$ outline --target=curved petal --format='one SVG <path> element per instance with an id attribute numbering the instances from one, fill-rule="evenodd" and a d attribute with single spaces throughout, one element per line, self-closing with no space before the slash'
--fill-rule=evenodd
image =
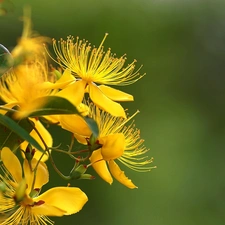
<path id="1" fill-rule="evenodd" d="M 22 168 L 20 163 L 18 159 L 14 153 L 7 147 L 4 147 L 1 152 L 1 159 L 4 165 L 8 171 L 10 173 L 17 183 L 19 183 L 22 179 Z"/>
<path id="2" fill-rule="evenodd" d="M 33 200 L 37 201 L 41 200 L 45 202 L 46 206 L 53 206 L 59 209 L 64 211 L 64 215 L 70 215 L 76 213 L 81 210 L 84 205 L 88 200 L 88 199 L 85 193 L 78 188 L 74 187 L 56 187 L 50 189 Z M 41 214 L 46 215 L 44 210 Z"/>
<path id="3" fill-rule="evenodd" d="M 75 114 L 73 115 L 62 115 L 58 118 L 60 118 L 60 124 L 62 128 L 76 134 L 83 136 L 90 137 L 91 135 L 91 131 L 88 126 L 84 119 L 80 116 Z"/>
<path id="4" fill-rule="evenodd" d="M 91 83 L 89 83 L 89 92 L 91 100 L 101 109 L 102 109 L 105 111 L 110 113 L 111 115 L 121 117 L 126 118 L 126 116 L 125 112 L 123 108 L 120 104 L 113 101 L 105 95 L 104 94 L 95 84 Z"/>
<path id="5" fill-rule="evenodd" d="M 30 119 L 34 122 L 35 127 L 39 133 L 42 137 L 48 147 L 52 147 L 53 141 L 51 135 L 48 131 L 39 120 L 34 119 Z M 33 129 L 30 134 L 39 144 L 44 150 L 45 148 L 45 147 L 42 141 L 36 131 Z M 34 158 L 39 159 L 42 155 L 43 153 L 36 149 L 35 149 L 36 151 L 34 155 Z M 20 145 L 21 149 L 25 151 L 28 145 L 28 143 L 29 142 L 25 141 Z M 44 161 L 46 161 L 48 159 L 48 155 L 49 154 L 45 153 L 41 160 Z"/>
<path id="6" fill-rule="evenodd" d="M 59 115 L 47 115 L 42 117 L 47 120 L 48 120 L 49 123 L 54 124 L 58 124 L 59 122 Z"/>
<path id="7" fill-rule="evenodd" d="M 15 118 L 18 119 L 19 119 L 29 116 L 29 114 L 30 114 L 37 109 L 42 107 L 46 102 L 46 99 L 42 98 L 37 98 L 29 102 L 20 102 L 20 111 L 16 112 L 15 113 Z M 34 89 L 37 87 L 33 87 Z"/>
<path id="8" fill-rule="evenodd" d="M 112 184 L 113 180 L 111 175 L 107 167 L 106 161 L 105 160 L 101 160 L 103 159 L 101 153 L 101 149 L 94 151 L 89 159 L 91 162 L 94 169 L 98 174 L 101 178 L 110 184 Z"/>
<path id="9" fill-rule="evenodd" d="M 113 159 L 119 158 L 123 154 L 125 147 L 125 138 L 123 133 L 117 133 L 115 134 L 111 134 L 107 136 L 99 138 L 99 143 L 102 144 L 101 152 L 103 159 L 107 161 Z"/>
<path id="10" fill-rule="evenodd" d="M 62 89 L 64 88 L 69 84 L 75 81 L 76 80 L 74 76 L 72 75 L 70 70 L 68 69 L 66 69 L 60 78 L 54 83 L 49 82 L 49 81 L 41 83 L 40 86 L 41 89 L 60 89 L 58 88 Z"/>
<path id="11" fill-rule="evenodd" d="M 55 83 L 58 83 L 65 84 L 69 82 L 75 82 L 76 80 L 76 78 L 71 74 L 71 70 L 69 69 L 65 69 L 65 70 L 62 75 Z"/>
<path id="12" fill-rule="evenodd" d="M 65 211 L 58 208 L 57 207 L 45 204 L 39 204 L 41 205 L 36 205 L 32 207 L 31 206 L 32 214 L 34 214 L 38 216 L 42 215 L 49 216 L 57 216 L 59 217 L 64 215 L 65 213 Z M 36 200 L 35 197 L 34 200 Z"/>
<path id="13" fill-rule="evenodd" d="M 78 142 L 84 145 L 87 145 L 87 140 L 85 136 L 82 136 L 74 133 L 74 136 Z"/>
<path id="14" fill-rule="evenodd" d="M 46 164 L 40 161 L 38 165 L 35 178 L 34 189 L 39 189 L 45 184 L 49 181 L 49 175 L 48 170 Z M 27 160 L 25 158 L 23 165 L 24 175 L 28 186 L 27 189 L 27 191 L 28 195 L 31 191 L 32 186 L 34 177 L 34 172 L 32 171 L 31 170 L 30 166 Z M 36 159 L 32 159 L 31 164 L 32 169 L 34 169 L 36 166 L 38 161 Z"/>
<path id="15" fill-rule="evenodd" d="M 110 171 L 115 179 L 116 179 L 121 183 L 127 187 L 131 189 L 137 188 L 138 187 L 134 185 L 131 180 L 127 177 L 126 176 L 124 173 L 124 171 L 121 171 L 121 170 L 117 164 L 116 164 L 114 160 L 110 160 L 109 163 L 109 167 Z"/>
<path id="16" fill-rule="evenodd" d="M 114 101 L 134 101 L 134 99 L 132 95 L 126 93 L 116 89 L 110 87 L 105 85 L 100 85 L 98 86 L 101 91 L 109 98 Z"/>
<path id="17" fill-rule="evenodd" d="M 59 96 L 64 98 L 68 100 L 73 104 L 76 106 L 80 104 L 82 102 L 83 98 L 85 92 L 86 82 L 82 80 L 79 80 L 69 85 L 65 88 L 57 93 L 56 96 Z"/>

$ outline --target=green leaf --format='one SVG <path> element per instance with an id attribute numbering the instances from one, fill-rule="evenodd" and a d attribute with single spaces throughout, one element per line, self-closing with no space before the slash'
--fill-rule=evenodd
<path id="1" fill-rule="evenodd" d="M 67 114 L 79 114 L 79 113 L 76 107 L 70 102 L 66 99 L 61 97 L 55 96 L 48 96 L 46 97 L 37 98 L 35 101 L 35 102 L 39 101 L 40 102 L 44 102 L 44 104 L 40 107 L 42 108 L 35 109 L 27 116 L 32 117 L 48 115 Z"/>
<path id="2" fill-rule="evenodd" d="M 86 122 L 91 130 L 93 135 L 94 135 L 94 136 L 96 139 L 99 135 L 99 129 L 97 124 L 96 121 L 91 118 L 86 116 L 87 117 L 83 117 Z"/>
<path id="3" fill-rule="evenodd" d="M 30 132 L 33 128 L 32 126 L 27 119 L 25 119 L 17 121 L 12 120 L 9 116 L 0 114 L 0 130 L 1 128 L 0 137 L 0 150 L 4 147 L 8 147 L 12 150 L 14 150 L 18 148 L 21 142 L 25 140 L 27 141 L 36 148 L 42 152 L 45 152 L 42 148 L 34 138 L 29 134 Z"/>

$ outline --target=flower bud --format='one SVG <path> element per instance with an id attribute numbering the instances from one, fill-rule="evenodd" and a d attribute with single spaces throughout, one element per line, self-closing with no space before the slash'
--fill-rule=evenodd
<path id="1" fill-rule="evenodd" d="M 92 175 L 88 174 L 82 174 L 80 178 L 81 179 L 85 179 L 92 180 L 96 178 Z"/>
<path id="2" fill-rule="evenodd" d="M 77 166 L 75 166 L 70 173 L 70 179 L 86 179 L 91 180 L 95 179 L 95 177 L 89 174 L 85 174 L 85 173 L 87 170 L 88 166 L 82 164 L 76 167 Z"/>
<path id="3" fill-rule="evenodd" d="M 70 178 L 73 179 L 79 179 L 81 178 L 81 174 L 82 175 L 86 172 L 87 168 L 87 166 L 82 164 L 77 167 L 74 167 L 70 173 Z"/>

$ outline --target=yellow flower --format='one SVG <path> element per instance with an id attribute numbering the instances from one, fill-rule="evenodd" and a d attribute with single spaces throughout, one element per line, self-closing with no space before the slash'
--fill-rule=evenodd
<path id="1" fill-rule="evenodd" d="M 24 14 L 23 19 L 24 25 L 22 34 L 18 42 L 17 46 L 13 49 L 11 53 L 13 57 L 17 62 L 15 63 L 19 63 L 19 61 L 21 61 L 25 60 L 31 61 L 36 57 L 42 57 L 44 52 L 43 42 L 49 42 L 49 38 L 42 36 L 39 35 L 31 29 L 31 18 L 30 20 L 31 14 L 31 10 L 28 8 L 24 8 Z"/>
<path id="2" fill-rule="evenodd" d="M 65 89 L 60 93 L 71 101 L 79 104 L 82 100 L 85 92 L 88 92 L 92 101 L 100 108 L 112 114 L 113 116 L 126 117 L 126 115 L 122 106 L 114 101 L 133 101 L 133 96 L 124 92 L 117 90 L 105 85 L 116 85 L 120 86 L 132 84 L 142 77 L 139 73 L 140 68 L 134 73 L 135 65 L 135 60 L 130 64 L 125 67 L 124 66 L 126 59 L 125 54 L 119 58 L 116 58 L 114 54 L 112 54 L 110 49 L 104 52 L 103 44 L 108 34 L 106 34 L 99 47 L 95 47 L 92 49 L 91 45 L 87 41 L 77 38 L 75 44 L 73 37 L 69 36 L 66 41 L 61 39 L 57 44 L 56 40 L 53 40 L 53 47 L 57 57 L 58 63 L 65 69 L 69 68 L 78 80 Z M 102 84 L 98 86 L 95 84 Z"/>
<path id="3" fill-rule="evenodd" d="M 16 47 L 12 50 L 11 54 L 16 62 L 13 68 L 2 76 L 0 82 L 0 98 L 6 103 L 5 107 L 11 108 L 15 106 L 20 106 L 20 113 L 15 114 L 18 118 L 27 116 L 32 110 L 40 107 L 45 103 L 38 98 L 50 95 L 52 95 L 57 92 L 57 89 L 63 88 L 70 83 L 75 81 L 75 78 L 71 74 L 69 70 L 65 70 L 63 75 L 56 81 L 52 78 L 48 69 L 48 66 L 46 58 L 44 54 L 44 48 L 43 43 L 49 38 L 40 36 L 33 32 L 31 28 L 30 12 L 30 8 L 24 8 L 24 15 L 23 19 L 24 23 L 24 26 L 22 35 Z"/>
<path id="4" fill-rule="evenodd" d="M 58 187 L 52 188 L 40 195 L 39 194 L 41 187 L 48 182 L 49 177 L 47 167 L 43 162 L 39 162 L 35 176 L 31 168 L 34 169 L 37 163 L 37 159 L 33 159 L 30 164 L 25 158 L 23 165 L 23 170 L 17 157 L 13 154 L 9 148 L 4 147 L 1 152 L 1 159 L 4 165 L 0 167 L 4 174 L 0 176 L 0 183 L 3 184 L 0 193 L 0 203 L 1 225 L 8 225 L 29 224 L 33 225 L 38 224 L 42 225 L 53 224 L 53 222 L 47 216 L 60 216 L 74 214 L 81 210 L 88 199 L 84 192 L 82 192 L 79 188 L 71 187 Z"/>
<path id="5" fill-rule="evenodd" d="M 93 167 L 101 178 L 107 182 L 111 184 L 113 180 L 112 176 L 124 185 L 130 188 L 136 188 L 132 181 L 126 177 L 123 171 L 119 167 L 115 161 L 116 160 L 133 170 L 141 172 L 150 171 L 153 167 L 148 166 L 152 162 L 153 158 L 146 160 L 146 156 L 142 156 L 149 150 L 143 145 L 143 141 L 140 137 L 140 130 L 134 128 L 134 124 L 132 123 L 126 127 L 126 125 L 138 112 L 132 116 L 127 119 L 112 116 L 112 115 L 99 109 L 92 103 L 89 106 L 90 110 L 90 114 L 89 116 L 97 122 L 99 129 L 99 136 L 96 141 L 103 146 L 99 149 L 95 150 L 92 154 L 90 158 L 91 163 Z M 72 120 L 66 117 L 61 118 L 61 122 L 64 126 L 63 128 L 77 134 L 75 136 L 78 140 L 84 144 L 86 144 L 80 140 L 84 139 L 85 131 L 87 135 L 89 130 L 85 127 L 84 122 L 77 122 L 81 126 L 82 131 L 79 135 L 77 126 L 70 122 Z M 87 138 L 91 136 L 86 136 Z"/>
<path id="6" fill-rule="evenodd" d="M 71 76 L 70 71 L 66 70 L 60 79 L 55 82 L 56 83 L 51 83 L 48 78 L 48 73 L 47 62 L 44 57 L 41 59 L 37 58 L 32 62 L 17 66 L 15 69 L 11 70 L 3 75 L 0 81 L 0 98 L 6 103 L 5 107 L 11 108 L 15 106 L 19 106 L 19 112 L 15 116 L 19 118 L 28 116 L 27 115 L 31 112 L 36 109 L 41 107 L 45 102 L 44 102 L 38 98 L 56 94 L 58 92 L 58 88 L 62 88 L 69 83 L 74 81 L 74 78 Z"/>

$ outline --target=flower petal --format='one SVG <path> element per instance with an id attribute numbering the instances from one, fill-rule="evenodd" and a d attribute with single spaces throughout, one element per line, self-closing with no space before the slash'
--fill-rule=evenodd
<path id="1" fill-rule="evenodd" d="M 55 82 L 55 84 L 59 84 L 64 85 L 63 87 L 61 86 L 60 88 L 64 88 L 64 86 L 72 82 L 76 81 L 76 78 L 72 75 L 70 70 L 68 69 L 66 69 L 63 73 L 61 77 Z"/>
<path id="2" fill-rule="evenodd" d="M 50 205 L 44 203 L 44 204 L 39 205 L 31 207 L 32 213 L 33 214 L 37 215 L 38 216 L 42 215 L 49 216 L 63 216 L 65 212 L 65 211 L 58 208 L 54 206 Z M 36 200 L 35 198 L 34 200 Z"/>
<path id="3" fill-rule="evenodd" d="M 120 104 L 113 101 L 104 94 L 99 88 L 99 87 L 92 83 L 89 83 L 89 92 L 91 100 L 101 109 L 102 109 L 105 111 L 110 113 L 111 115 L 121 117 L 126 118 L 126 115 L 123 108 Z"/>
<path id="4" fill-rule="evenodd" d="M 80 104 L 82 102 L 85 90 L 86 82 L 82 80 L 79 80 L 69 85 L 65 88 L 57 93 L 56 96 L 59 96 L 64 98 L 68 100 L 76 106 Z"/>
<path id="5" fill-rule="evenodd" d="M 39 189 L 45 184 L 49 181 L 49 175 L 47 167 L 45 163 L 40 161 L 38 165 L 35 178 L 34 189 Z M 28 195 L 30 192 L 32 187 L 34 176 L 34 172 L 32 171 L 31 170 L 28 162 L 25 158 L 23 165 L 24 175 L 28 186 L 27 189 Z M 31 164 L 32 169 L 34 169 L 36 166 L 38 161 L 36 159 L 32 159 Z"/>
<path id="6" fill-rule="evenodd" d="M 41 83 L 40 86 L 41 89 L 60 89 L 58 88 L 62 89 L 68 85 L 70 83 L 74 82 L 76 80 L 74 76 L 72 75 L 70 70 L 68 69 L 66 69 L 60 78 L 54 83 L 49 82 L 49 81 Z"/>
<path id="7" fill-rule="evenodd" d="M 18 159 L 14 153 L 7 147 L 4 147 L 1 152 L 1 159 L 4 165 L 9 172 L 18 184 L 22 179 L 22 168 L 20 163 Z"/>
<path id="8" fill-rule="evenodd" d="M 53 141 L 51 135 L 48 131 L 39 120 L 33 119 L 29 119 L 32 120 L 34 123 L 35 127 L 39 133 L 42 137 L 48 147 L 52 147 Z M 40 138 L 36 131 L 33 129 L 30 134 L 39 144 L 44 150 L 45 148 L 45 147 L 42 140 Z M 34 158 L 39 159 L 42 155 L 43 153 L 36 149 L 35 149 L 36 151 L 34 155 Z M 28 143 L 29 142 L 25 141 L 20 145 L 21 149 L 25 151 L 28 145 Z M 42 161 L 46 161 L 48 158 L 49 157 L 47 153 L 45 153 L 41 160 Z"/>
<path id="9" fill-rule="evenodd" d="M 20 111 L 16 112 L 15 113 L 15 118 L 18 119 L 19 119 L 29 116 L 29 114 L 30 114 L 37 109 L 41 108 L 46 102 L 46 99 L 42 98 L 37 98 L 32 101 L 28 102 L 23 102 L 25 103 L 20 102 Z M 32 88 L 35 89 L 35 87 Z"/>
<path id="10" fill-rule="evenodd" d="M 110 87 L 105 85 L 100 85 L 98 86 L 101 91 L 109 98 L 114 101 L 134 101 L 134 99 L 132 95 L 126 93 L 116 89 Z"/>
<path id="11" fill-rule="evenodd" d="M 87 143 L 87 140 L 85 136 L 82 136 L 74 133 L 74 136 L 78 142 L 84 145 L 88 144 Z"/>
<path id="12" fill-rule="evenodd" d="M 110 174 L 105 160 L 101 160 L 103 159 L 101 153 L 101 149 L 97 150 L 93 151 L 93 152 L 90 158 L 89 158 L 92 164 L 92 166 L 94 169 L 98 174 L 101 178 L 110 184 L 112 184 L 113 180 L 111 174 Z"/>
<path id="13" fill-rule="evenodd" d="M 53 206 L 59 209 L 64 211 L 64 215 L 70 215 L 76 213 L 81 210 L 84 205 L 88 200 L 88 199 L 85 193 L 78 188 L 74 187 L 56 187 L 50 189 L 33 200 L 38 201 L 42 200 L 46 203 L 43 203 L 49 206 Z M 46 215 L 44 210 L 42 215 Z"/>
<path id="14" fill-rule="evenodd" d="M 62 128 L 76 134 L 78 134 L 82 136 L 90 137 L 91 135 L 91 131 L 88 126 L 84 119 L 81 116 L 77 115 L 60 115 L 60 124 Z"/>
<path id="15" fill-rule="evenodd" d="M 127 187 L 131 189 L 137 188 L 138 187 L 134 185 L 131 180 L 127 177 L 126 176 L 124 173 L 124 171 L 121 171 L 121 170 L 117 164 L 116 164 L 114 160 L 110 160 L 109 163 L 109 168 L 111 173 L 115 179 L 116 179 L 121 183 Z"/>
<path id="16" fill-rule="evenodd" d="M 112 134 L 99 138 L 99 143 L 102 144 L 101 152 L 103 159 L 107 161 L 113 159 L 119 158 L 123 154 L 125 147 L 125 139 L 124 134 L 120 133 L 115 133 L 117 134 Z"/>

